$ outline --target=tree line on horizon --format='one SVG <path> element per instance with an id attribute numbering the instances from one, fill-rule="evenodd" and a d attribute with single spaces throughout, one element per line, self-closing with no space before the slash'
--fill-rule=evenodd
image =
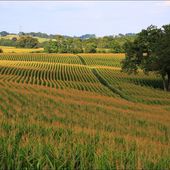
<path id="1" fill-rule="evenodd" d="M 15 37 L 15 36 L 10 39 L 8 39 L 2 38 L 7 35 L 4 33 L 0 40 L 0 46 L 10 46 L 22 48 L 34 48 L 43 47 L 45 52 L 50 53 L 94 53 L 98 52 L 105 53 L 121 53 L 125 52 L 124 50 L 124 46 L 125 42 L 129 41 L 133 41 L 135 37 L 135 34 L 130 33 L 126 35 L 120 34 L 117 36 L 106 36 L 97 38 L 94 34 L 87 34 L 80 37 L 71 37 L 67 36 L 57 35 L 51 39 L 46 39 L 48 40 L 41 43 L 40 43 L 36 37 L 25 34 L 20 34 L 19 37 Z"/>
<path id="2" fill-rule="evenodd" d="M 10 33 L 6 31 L 1 31 L 0 34 L 0 36 L 5 37 L 3 36 L 12 35 L 17 35 L 15 36 L 20 35 L 22 35 L 35 37 L 46 38 L 52 39 L 56 37 L 56 34 L 50 34 L 39 32 L 27 32 L 29 33 L 23 32 L 19 32 L 18 34 L 14 33 Z M 61 35 L 63 36 L 67 38 L 67 37 L 78 38 L 83 39 L 96 38 L 96 35 L 94 34 L 86 34 L 79 36 L 75 36 Z M 124 34 L 120 33 L 117 35 L 113 35 L 114 38 L 115 37 L 119 37 L 128 36 L 132 36 L 136 34 L 134 33 L 128 33 Z M 110 35 L 111 36 L 112 38 L 112 35 Z"/>
<path id="3" fill-rule="evenodd" d="M 49 34 L 38 32 L 33 32 L 27 33 L 21 32 L 17 33 L 19 34 L 9 33 L 5 31 L 1 31 L 0 34 L 1 38 L 0 41 L 0 45 L 3 46 L 10 46 L 22 48 L 34 48 L 43 47 L 45 50 L 45 52 L 52 53 L 77 53 L 84 52 L 93 53 L 97 52 L 110 53 L 114 52 L 112 53 L 124 52 L 124 49 L 123 44 L 128 40 L 133 41 L 135 35 L 134 33 L 120 34 L 112 36 L 108 36 L 100 37 L 97 38 L 95 34 L 87 34 L 80 36 L 74 36 L 74 37 L 63 35 L 57 35 Z M 45 38 L 48 40 L 46 41 L 41 43 L 34 39 L 39 38 Z M 8 39 L 4 38 L 4 37 L 9 35 L 15 35 L 10 39 Z"/>
<path id="4" fill-rule="evenodd" d="M 66 38 L 60 35 L 57 35 L 55 39 L 55 41 L 49 41 L 44 47 L 45 51 L 49 53 L 94 53 L 98 52 L 105 53 L 121 53 L 125 52 L 124 49 L 124 44 L 127 40 L 132 41 L 133 41 L 134 38 L 129 36 L 130 37 L 121 37 L 117 38 L 109 36 L 105 36 L 100 38 L 92 38 L 86 39 L 74 38 L 68 37 Z"/>

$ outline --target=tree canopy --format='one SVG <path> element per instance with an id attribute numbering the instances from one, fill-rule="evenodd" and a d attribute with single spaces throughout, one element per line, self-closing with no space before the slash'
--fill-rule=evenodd
<path id="1" fill-rule="evenodd" d="M 31 48 L 40 47 L 45 48 L 46 53 L 47 52 L 64 53 L 77 53 L 88 52 L 95 53 L 93 52 L 106 53 L 122 53 L 124 52 L 124 48 L 123 46 L 125 42 L 129 41 L 133 41 L 136 35 L 132 33 L 130 33 L 123 35 L 123 34 L 107 36 L 102 37 L 98 37 L 97 38 L 95 34 L 86 34 L 78 37 L 74 36 L 73 37 L 64 35 L 57 35 L 51 34 L 49 35 L 45 33 L 37 32 L 29 32 L 31 33 L 19 32 L 18 35 L 17 35 L 13 33 L 9 33 L 5 31 L 1 31 L 3 32 L 0 32 L 0 45 L 5 46 L 12 46 L 26 48 Z M 39 42 L 34 42 L 38 40 L 32 39 L 33 38 L 37 37 Z M 57 43 L 53 42 L 51 41 L 56 41 Z M 11 35 L 7 37 L 6 36 L 6 35 Z M 43 38 L 43 40 L 40 39 Z"/>
<path id="2" fill-rule="evenodd" d="M 16 41 L 15 41 L 8 39 L 1 38 L 0 41 L 0 46 L 16 46 Z"/>
<path id="3" fill-rule="evenodd" d="M 22 36 L 16 41 L 17 43 L 17 47 L 28 48 L 36 48 L 37 47 L 39 43 L 37 39 L 29 36 Z"/>
<path id="4" fill-rule="evenodd" d="M 45 51 L 49 53 L 82 53 L 83 51 L 82 44 L 80 39 L 65 38 L 59 35 L 58 35 L 55 40 L 56 41 L 52 41 L 52 40 L 47 43 L 46 43 L 45 47 Z"/>
<path id="5" fill-rule="evenodd" d="M 5 31 L 1 31 L 0 34 L 0 36 L 5 36 L 9 35 L 9 33 Z"/>
<path id="6" fill-rule="evenodd" d="M 45 51 L 51 53 L 80 53 L 84 52 L 89 53 L 102 52 L 119 53 L 123 53 L 124 51 L 124 46 L 123 46 L 125 42 L 130 41 L 130 42 L 134 40 L 135 35 L 126 36 L 120 37 L 107 36 L 98 38 L 94 37 L 92 37 L 88 39 L 83 39 L 76 37 L 67 37 L 60 35 L 56 35 L 55 39 L 45 43 Z"/>
<path id="7" fill-rule="evenodd" d="M 158 27 L 152 25 L 147 28 L 148 29 L 143 29 L 137 36 L 137 38 L 133 41 L 135 42 L 128 42 L 124 45 L 126 56 L 122 63 L 122 70 L 129 73 L 137 73 L 138 69 L 142 69 L 145 73 L 151 72 L 149 71 L 155 72 L 161 75 L 162 76 L 164 89 L 170 91 L 170 23 L 169 25 L 165 25 L 160 28 L 156 28 Z"/>

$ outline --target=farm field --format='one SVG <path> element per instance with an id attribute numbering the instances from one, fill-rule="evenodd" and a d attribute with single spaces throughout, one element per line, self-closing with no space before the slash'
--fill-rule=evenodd
<path id="1" fill-rule="evenodd" d="M 0 49 L 4 50 L 3 51 L 3 53 L 26 53 L 37 52 L 42 51 L 42 53 L 44 49 L 42 48 L 38 48 L 34 49 L 30 48 L 19 48 L 8 46 L 0 46 Z"/>
<path id="2" fill-rule="evenodd" d="M 170 169 L 170 94 L 162 90 L 162 81 L 156 74 L 145 75 L 141 72 L 136 75 L 131 75 L 121 72 L 121 61 L 124 57 L 124 54 L 45 54 L 24 53 L 4 53 L 0 54 L 0 154 L 0 164 L 2 169 L 108 169 L 123 170 L 149 169 L 166 170 Z"/>

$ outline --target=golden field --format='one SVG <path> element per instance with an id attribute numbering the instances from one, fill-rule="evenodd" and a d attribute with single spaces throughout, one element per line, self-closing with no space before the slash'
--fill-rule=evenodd
<path id="1" fill-rule="evenodd" d="M 0 46 L 0 49 L 4 50 L 3 51 L 3 53 L 27 53 L 43 51 L 45 49 L 41 48 L 37 48 L 35 49 L 29 48 L 20 48 L 12 47 L 4 46 Z"/>

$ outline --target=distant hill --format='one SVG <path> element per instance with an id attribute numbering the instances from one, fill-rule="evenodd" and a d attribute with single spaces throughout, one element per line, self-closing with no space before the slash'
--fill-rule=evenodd
<path id="1" fill-rule="evenodd" d="M 94 34 L 86 34 L 79 37 L 81 39 L 85 39 L 96 38 L 96 35 Z"/>
<path id="2" fill-rule="evenodd" d="M 21 35 L 26 35 L 39 38 L 43 38 L 45 40 L 46 38 L 48 42 L 49 39 L 55 39 L 57 34 L 50 34 L 39 32 L 31 32 L 27 33 L 23 32 L 19 32 L 18 34 L 12 33 L 10 33 L 6 31 L 1 31 L 0 33 L 0 37 L 7 38 L 7 40 L 10 36 L 10 38 L 13 37 L 17 37 Z M 97 38 L 95 34 L 83 34 L 85 35 L 78 36 L 74 36 L 62 35 L 63 37 L 67 38 L 71 37 L 69 38 L 79 38 L 83 40 L 85 39 L 96 38 Z M 123 34 L 119 33 L 118 35 L 110 35 L 110 37 L 119 37 L 134 36 L 137 34 L 133 33 L 129 33 Z"/>

